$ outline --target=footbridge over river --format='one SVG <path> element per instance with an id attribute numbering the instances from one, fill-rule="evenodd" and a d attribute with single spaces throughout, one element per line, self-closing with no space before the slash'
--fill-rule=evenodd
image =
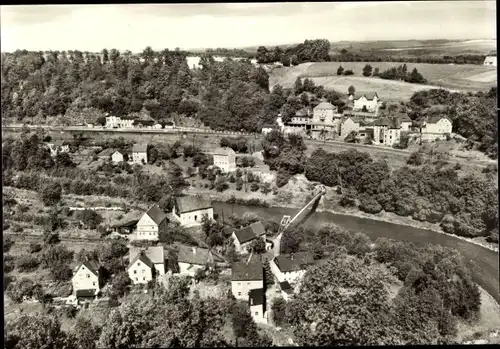
<path id="1" fill-rule="evenodd" d="M 322 197 L 326 192 L 325 186 L 317 186 L 317 192 L 312 199 L 307 202 L 300 210 L 299 212 L 292 217 L 287 215 L 283 216 L 280 225 L 277 237 L 273 241 L 273 252 L 274 256 L 278 256 L 280 254 L 281 244 L 281 239 L 285 231 L 289 229 L 297 226 L 301 223 L 310 215 L 315 211 Z"/>

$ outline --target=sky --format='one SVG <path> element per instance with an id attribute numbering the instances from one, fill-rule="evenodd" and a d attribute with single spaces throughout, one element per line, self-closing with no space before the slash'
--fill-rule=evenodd
<path id="1" fill-rule="evenodd" d="M 97 52 L 106 47 L 139 52 L 149 45 L 155 50 L 179 48 L 183 49 L 223 47 L 227 48 L 298 43 L 308 39 L 324 38 L 334 42 L 343 40 L 352 41 L 425 39 L 496 39 L 496 1 L 416 1 L 386 2 L 250 3 L 186 4 L 59 5 L 0 6 L 1 52 L 11 52 L 17 49 L 36 50 L 75 50 Z"/>

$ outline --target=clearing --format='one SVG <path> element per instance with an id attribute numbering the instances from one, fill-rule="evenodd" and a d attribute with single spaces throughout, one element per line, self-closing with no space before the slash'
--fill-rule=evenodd
<path id="1" fill-rule="evenodd" d="M 398 100 L 409 99 L 413 93 L 424 89 L 441 88 L 466 92 L 485 91 L 496 85 L 496 68 L 487 66 L 466 64 L 462 65 L 431 64 L 423 63 L 407 63 L 408 72 L 415 68 L 429 81 L 429 85 L 412 84 L 399 81 L 381 79 L 376 77 L 365 77 L 361 75 L 363 67 L 368 63 L 374 68 L 379 68 L 380 72 L 404 63 L 396 62 L 317 62 L 303 64 L 293 67 L 277 67 L 270 73 L 270 86 L 277 84 L 287 87 L 292 87 L 298 76 L 313 78 L 316 84 L 320 84 L 329 89 L 334 89 L 340 92 L 346 92 L 350 85 L 354 85 L 357 91 L 364 92 L 376 91 L 383 100 Z M 349 76 L 340 76 L 336 75 L 337 68 L 341 65 L 345 70 L 352 69 L 355 75 Z"/>

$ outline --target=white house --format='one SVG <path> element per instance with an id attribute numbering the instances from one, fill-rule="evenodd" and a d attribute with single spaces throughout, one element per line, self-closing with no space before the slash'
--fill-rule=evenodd
<path id="1" fill-rule="evenodd" d="M 133 283 L 134 284 L 146 284 L 151 281 L 152 281 L 155 276 L 155 267 L 153 263 L 146 255 L 144 251 L 140 251 L 131 261 L 127 270 L 129 276 Z"/>
<path id="2" fill-rule="evenodd" d="M 277 278 L 280 283 L 286 281 L 290 283 L 296 282 L 300 278 L 302 277 L 305 272 L 307 267 L 311 265 L 315 264 L 315 262 L 312 254 L 308 252 L 293 253 L 295 254 L 282 255 L 276 256 L 270 263 L 270 268 L 273 275 Z"/>
<path id="3" fill-rule="evenodd" d="M 147 144 L 134 144 L 132 148 L 132 159 L 134 164 L 146 164 L 147 162 Z"/>
<path id="4" fill-rule="evenodd" d="M 258 261 L 251 261 L 247 263 L 237 262 L 232 264 L 232 277 L 231 288 L 233 296 L 237 299 L 248 301 L 249 299 L 249 293 L 251 290 L 264 288 L 264 271 L 262 262 Z"/>
<path id="5" fill-rule="evenodd" d="M 264 226 L 261 221 L 257 221 L 242 229 L 236 230 L 232 233 L 233 243 L 234 243 L 236 252 L 242 254 L 250 252 L 252 243 L 257 239 L 263 239 L 265 243 L 266 234 L 266 230 Z M 266 250 L 271 245 L 266 242 Z"/>
<path id="6" fill-rule="evenodd" d="M 168 223 L 167 214 L 162 211 L 157 205 L 153 205 L 148 211 L 144 213 L 140 219 L 137 224 L 137 240 L 145 240 L 158 241 L 160 232 L 165 229 Z"/>
<path id="7" fill-rule="evenodd" d="M 284 301 L 289 301 L 293 296 L 294 292 L 292 287 L 288 281 L 284 281 L 279 283 L 279 288 L 281 292 L 282 297 L 286 300 Z"/>
<path id="8" fill-rule="evenodd" d="M 391 146 L 395 144 L 400 142 L 401 133 L 403 130 L 401 124 L 401 119 L 396 117 L 389 118 L 387 117 L 383 117 L 378 119 L 369 125 L 373 130 L 373 140 L 374 144 L 382 144 L 387 146 Z"/>
<path id="9" fill-rule="evenodd" d="M 237 170 L 236 169 L 235 153 L 233 149 L 227 147 L 225 148 L 217 148 L 213 153 L 214 166 L 221 168 L 221 170 L 227 173 Z"/>
<path id="10" fill-rule="evenodd" d="M 101 279 L 99 271 L 99 266 L 92 261 L 86 261 L 81 263 L 75 268 L 72 279 L 73 293 L 76 297 L 83 296 L 83 297 L 94 296 L 99 292 L 101 285 Z"/>
<path id="11" fill-rule="evenodd" d="M 208 249 L 199 247 L 192 246 L 188 246 L 180 245 L 177 256 L 177 260 L 179 267 L 179 274 L 194 277 L 197 271 L 205 268 L 208 263 L 215 263 L 221 261 L 216 257 Z"/>
<path id="12" fill-rule="evenodd" d="M 111 156 L 111 159 L 114 164 L 117 164 L 126 160 L 127 155 L 125 152 L 118 150 L 117 150 L 113 152 Z"/>
<path id="13" fill-rule="evenodd" d="M 341 125 L 341 129 L 340 131 L 341 137 L 345 138 L 348 135 L 353 131 L 358 132 L 366 125 L 363 118 L 357 117 L 346 117 L 348 118 L 344 119 Z"/>
<path id="14" fill-rule="evenodd" d="M 253 319 L 256 323 L 268 324 L 267 317 L 266 307 L 265 290 L 262 288 L 259 289 L 253 289 L 249 291 L 249 308 L 251 315 Z"/>
<path id="15" fill-rule="evenodd" d="M 422 140 L 430 141 L 439 139 L 444 140 L 446 139 L 446 134 L 450 135 L 452 131 L 452 122 L 448 117 L 444 116 L 435 116 L 428 118 L 421 130 Z"/>
<path id="16" fill-rule="evenodd" d="M 410 129 L 412 125 L 412 121 L 410 117 L 405 113 L 402 113 L 397 116 L 399 119 L 401 126 L 401 131 L 407 132 L 411 130 Z"/>
<path id="17" fill-rule="evenodd" d="M 358 96 L 353 99 L 354 104 L 352 109 L 358 111 L 356 110 L 363 111 L 365 107 L 367 112 L 377 112 L 378 110 L 379 99 L 377 94 L 376 92 L 374 93 L 368 93 L 362 94 Z"/>
<path id="18" fill-rule="evenodd" d="M 153 129 L 162 129 L 162 125 L 158 123 L 153 125 Z"/>
<path id="19" fill-rule="evenodd" d="M 134 120 L 132 119 L 125 118 L 124 120 L 123 118 L 118 121 L 118 127 L 121 128 L 134 128 Z"/>
<path id="20" fill-rule="evenodd" d="M 130 265 L 133 265 L 136 258 L 140 253 L 144 254 L 145 258 L 146 256 L 153 266 L 154 270 L 152 277 L 162 277 L 166 272 L 166 255 L 163 246 L 149 246 L 145 248 L 141 248 L 132 246 L 129 250 L 129 255 Z M 132 274 L 131 278 L 134 283 L 140 281 L 134 279 L 135 275 L 140 275 L 134 272 L 134 270 L 139 270 L 131 268 L 129 272 L 129 276 Z"/>
<path id="21" fill-rule="evenodd" d="M 179 221 L 182 226 L 192 226 L 201 224 L 203 216 L 206 215 L 211 221 L 213 218 L 213 208 L 209 200 L 202 197 L 194 197 L 186 196 L 184 197 L 176 197 L 174 205 L 172 212 L 173 217 Z"/>
<path id="22" fill-rule="evenodd" d="M 485 59 L 483 64 L 489 66 L 497 66 L 497 57 L 495 56 L 487 56 Z"/>

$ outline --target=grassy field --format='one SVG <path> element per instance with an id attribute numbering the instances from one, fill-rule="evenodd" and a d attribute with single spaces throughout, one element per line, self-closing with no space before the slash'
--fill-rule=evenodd
<path id="1" fill-rule="evenodd" d="M 318 62 L 316 63 L 307 63 L 294 67 L 279 67 L 274 69 L 270 75 L 270 86 L 277 84 L 287 87 L 291 87 L 298 76 L 313 78 L 316 84 L 320 84 L 329 89 L 334 89 L 340 92 L 347 92 L 349 85 L 354 85 L 359 92 L 365 92 L 376 91 L 383 100 L 406 100 L 414 93 L 421 90 L 440 87 L 456 91 L 473 91 L 487 90 L 496 85 L 496 68 L 477 65 L 451 65 L 439 64 L 407 63 L 408 72 L 415 68 L 429 81 L 429 85 L 412 84 L 398 81 L 386 80 L 374 77 L 362 77 L 362 68 L 367 64 L 382 71 L 401 64 L 397 62 Z M 352 69 L 356 75 L 350 76 L 337 76 L 336 71 L 341 64 L 344 69 Z"/>

